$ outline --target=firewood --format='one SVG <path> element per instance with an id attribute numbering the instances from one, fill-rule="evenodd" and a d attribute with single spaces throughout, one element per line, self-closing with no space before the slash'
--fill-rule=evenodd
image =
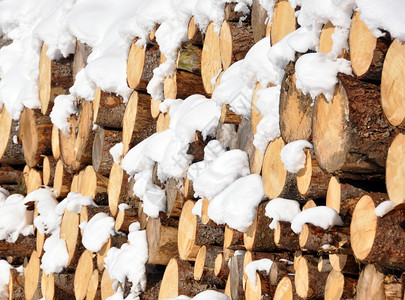
<path id="1" fill-rule="evenodd" d="M 12 119 L 5 106 L 3 104 L 0 114 L 0 128 L 2 128 L 3 135 L 0 141 L 0 163 L 14 165 L 21 165 L 25 164 L 23 149 L 21 144 L 18 139 L 18 129 L 19 125 L 18 121 Z"/>
<path id="2" fill-rule="evenodd" d="M 108 179 L 101 175 L 96 173 L 92 165 L 88 165 L 84 170 L 80 185 L 81 185 L 80 189 L 80 193 L 84 196 L 91 196 L 97 204 L 102 204 L 107 197 L 107 187 Z"/>
<path id="3" fill-rule="evenodd" d="M 321 272 L 329 272 L 334 269 L 333 268 L 331 264 L 328 256 L 324 255 L 323 255 L 319 257 L 318 262 L 318 271 Z"/>
<path id="4" fill-rule="evenodd" d="M 244 244 L 243 237 L 243 233 L 235 229 L 230 228 L 228 225 L 225 225 L 224 237 L 223 248 L 226 249 L 230 249 L 234 250 L 243 249 L 244 247 L 243 242 Z"/>
<path id="5" fill-rule="evenodd" d="M 76 78 L 77 73 L 85 67 L 86 67 L 87 63 L 88 56 L 89 56 L 92 50 L 91 47 L 86 44 L 81 42 L 80 40 L 76 40 L 76 44 L 75 51 L 73 59 L 72 68 L 72 76 L 74 81 Z"/>
<path id="6" fill-rule="evenodd" d="M 167 181 L 165 190 L 166 194 L 166 214 L 170 217 L 179 217 L 181 213 L 182 206 L 184 201 L 184 197 L 181 191 L 180 190 L 181 183 L 173 178 L 169 178 Z"/>
<path id="7" fill-rule="evenodd" d="M 122 140 L 124 148 L 123 155 L 125 155 L 128 151 L 131 148 L 135 145 L 148 137 L 153 134 L 156 130 L 156 124 L 151 114 L 150 105 L 150 96 L 145 94 L 139 93 L 134 91 L 129 99 L 127 104 L 122 122 L 123 126 L 123 133 Z"/>
<path id="8" fill-rule="evenodd" d="M 106 128 L 117 129 L 122 129 L 122 122 L 126 106 L 122 97 L 115 94 L 106 92 L 101 90 L 102 89 L 97 88 L 95 94 L 93 102 L 93 123 L 101 126 Z"/>
<path id="9" fill-rule="evenodd" d="M 176 297 L 183 295 L 191 297 L 195 296 L 196 294 L 209 288 L 208 284 L 201 283 L 193 279 L 193 270 L 192 266 L 189 262 L 181 260 L 179 257 L 173 257 L 168 264 L 164 273 L 160 288 L 159 296 L 159 300 Z"/>
<path id="10" fill-rule="evenodd" d="M 156 132 L 161 132 L 169 128 L 170 118 L 170 117 L 169 113 L 159 113 L 159 115 L 156 122 Z"/>
<path id="11" fill-rule="evenodd" d="M 265 216 L 265 208 L 268 202 L 269 201 L 265 201 L 260 204 L 257 209 L 257 213 L 255 218 L 251 226 L 247 230 L 244 234 L 244 243 L 246 250 L 251 251 L 272 251 L 278 248 L 274 242 L 274 231 L 268 227 L 270 226 L 271 219 Z"/>
<path id="12" fill-rule="evenodd" d="M 68 266 L 73 263 L 74 258 L 78 256 L 76 249 L 78 248 L 78 244 L 80 244 L 78 240 L 79 232 L 79 214 L 77 214 L 65 209 L 62 219 L 61 223 L 60 232 L 60 238 L 65 240 L 66 244 L 66 248 L 69 256 L 68 262 Z"/>
<path id="13" fill-rule="evenodd" d="M 41 155 L 51 155 L 51 139 L 52 123 L 49 117 L 44 115 L 37 109 L 24 108 L 20 118 L 19 136 L 22 142 L 23 150 L 26 163 L 30 167 L 34 167 L 40 164 L 41 159 Z"/>
<path id="14" fill-rule="evenodd" d="M 279 283 L 282 279 L 290 274 L 294 274 L 295 272 L 293 265 L 290 262 L 286 261 L 281 261 L 277 260 L 279 261 L 273 261 L 273 263 L 269 271 L 269 283 L 274 286 L 279 284 Z"/>
<path id="15" fill-rule="evenodd" d="M 299 240 L 299 235 L 296 234 L 292 231 L 290 222 L 280 221 L 277 223 L 277 227 L 274 231 L 274 242 L 277 246 L 278 248 L 287 250 L 292 251 L 296 251 L 300 249 Z"/>
<path id="16" fill-rule="evenodd" d="M 199 250 L 197 254 L 194 266 L 194 279 L 197 280 L 201 280 L 201 277 L 202 279 L 204 273 L 212 273 L 212 276 L 214 276 L 215 261 L 218 255 L 223 249 L 222 247 L 218 246 L 214 246 L 206 245 L 208 246 L 203 245 Z"/>
<path id="17" fill-rule="evenodd" d="M 296 87 L 295 68 L 295 62 L 291 62 L 285 67 L 285 72 L 280 91 L 280 95 L 279 112 L 280 120 L 279 122 L 281 135 L 284 141 L 288 143 L 298 140 L 312 140 L 312 134 L 313 104 L 312 96 L 303 94 L 301 90 Z"/>
<path id="18" fill-rule="evenodd" d="M 210 23 L 207 28 L 202 51 L 201 60 L 201 74 L 204 87 L 205 90 L 208 95 L 210 95 L 214 92 L 215 83 L 211 82 L 213 78 L 219 74 L 219 72 L 222 68 L 220 53 L 220 39 L 218 34 L 214 30 L 214 24 Z"/>
<path id="19" fill-rule="evenodd" d="M 53 101 L 58 95 L 69 94 L 69 89 L 73 84 L 73 71 L 72 67 L 73 59 L 73 55 L 57 60 L 51 60 L 46 54 L 48 47 L 47 45 L 43 44 L 40 55 L 39 62 L 39 75 L 38 79 L 39 91 L 39 97 L 41 104 L 41 112 L 45 115 L 49 115 L 53 106 Z"/>
<path id="20" fill-rule="evenodd" d="M 254 42 L 256 43 L 266 36 L 267 36 L 270 31 L 270 24 L 271 23 L 267 22 L 268 16 L 267 12 L 262 6 L 260 3 L 260 0 L 253 0 L 251 11 L 251 20 Z"/>
<path id="21" fill-rule="evenodd" d="M 262 170 L 263 186 L 265 194 L 270 199 L 278 197 L 297 200 L 301 200 L 302 199 L 298 191 L 297 184 L 297 175 L 284 169 L 284 164 L 281 160 L 280 153 L 285 144 L 281 137 L 279 137 L 272 141 L 268 146 L 264 155 Z"/>
<path id="22" fill-rule="evenodd" d="M 24 289 L 25 299 L 29 300 L 34 299 L 39 299 L 39 292 L 38 288 L 40 275 L 40 259 L 38 255 L 35 250 L 34 250 L 31 255 L 29 260 L 27 264 L 24 268 L 24 278 L 25 280 L 24 285 Z"/>
<path id="23" fill-rule="evenodd" d="M 141 229 L 146 229 L 148 216 L 144 213 L 143 208 L 143 202 L 139 201 L 138 204 L 138 213 L 139 221 Z"/>
<path id="24" fill-rule="evenodd" d="M 160 114 L 160 111 L 159 106 L 162 101 L 160 100 L 155 100 L 152 98 L 150 98 L 150 106 L 151 114 L 153 119 L 157 119 Z"/>
<path id="25" fill-rule="evenodd" d="M 203 35 L 195 23 L 194 15 L 190 20 L 188 26 L 187 34 L 188 40 L 191 44 L 202 46 L 203 44 Z"/>
<path id="26" fill-rule="evenodd" d="M 201 75 L 201 60 L 202 51 L 200 47 L 186 42 L 181 48 L 178 53 L 178 58 L 176 64 L 176 69 L 175 73 L 167 77 L 166 78 L 164 84 L 164 95 L 165 99 L 174 99 L 179 98 L 184 99 L 194 94 L 198 94 L 207 95 L 205 91 Z"/>
<path id="27" fill-rule="evenodd" d="M 52 154 L 54 158 L 54 159 L 58 160 L 60 158 L 60 154 L 59 135 L 59 129 L 54 125 L 52 126 L 51 139 L 51 144 Z"/>
<path id="28" fill-rule="evenodd" d="M 357 77 L 363 80 L 379 83 L 381 81 L 381 77 L 384 59 L 389 47 L 391 40 L 390 35 L 376 38 L 361 19 L 359 10 L 353 14 L 350 30 L 349 40 L 350 56 L 353 72 Z"/>
<path id="29" fill-rule="evenodd" d="M 385 299 L 384 286 L 383 287 L 384 274 L 379 272 L 374 265 L 368 263 L 361 272 L 360 277 L 359 275 L 358 283 L 356 287 L 356 299 Z"/>
<path id="30" fill-rule="evenodd" d="M 66 197 L 70 190 L 70 185 L 73 177 L 70 173 L 66 172 L 66 170 L 61 160 L 58 160 L 57 165 L 56 163 L 55 171 L 53 189 L 56 194 L 59 198 L 63 198 Z"/>
<path id="31" fill-rule="evenodd" d="M 350 236 L 349 227 L 332 227 L 326 230 L 311 224 L 304 224 L 302 231 L 299 236 L 299 243 L 301 248 L 306 250 L 313 251 L 321 251 L 331 253 L 351 254 L 352 250 L 350 246 Z"/>
<path id="32" fill-rule="evenodd" d="M 295 286 L 293 283 L 293 276 L 287 275 L 289 276 L 285 276 L 283 279 L 282 278 L 278 284 L 273 297 L 274 300 L 288 300 L 299 299 L 298 295 L 297 295 Z"/>
<path id="33" fill-rule="evenodd" d="M 232 22 L 224 20 L 222 24 L 220 31 L 220 53 L 223 69 L 226 70 L 231 64 L 244 58 L 254 43 L 252 26 L 247 23 Z"/>
<path id="34" fill-rule="evenodd" d="M 268 300 L 272 299 L 272 295 L 273 295 L 276 288 L 274 285 L 274 287 L 269 284 L 268 276 L 267 276 L 266 272 L 262 271 L 258 271 L 257 273 L 256 271 L 256 285 L 253 284 L 249 279 L 246 281 L 245 292 L 245 299 L 248 300 Z"/>
<path id="35" fill-rule="evenodd" d="M 75 160 L 84 164 L 92 164 L 92 149 L 94 140 L 95 132 L 93 129 L 93 121 L 92 123 L 93 115 L 93 105 L 90 101 L 82 100 L 79 107 L 78 128 L 75 144 L 75 149 L 76 155 Z"/>
<path id="36" fill-rule="evenodd" d="M 95 269 L 92 274 L 90 278 L 89 284 L 88 284 L 86 296 L 86 300 L 92 300 L 101 298 L 101 296 L 99 286 L 99 271 L 96 269 Z"/>
<path id="37" fill-rule="evenodd" d="M 138 216 L 137 209 L 133 208 L 123 210 L 119 210 L 116 218 L 115 225 L 115 230 L 127 233 L 129 232 L 129 227 L 132 223 L 137 222 L 138 222 Z"/>
<path id="38" fill-rule="evenodd" d="M 357 279 L 352 278 L 344 275 L 338 271 L 332 270 L 329 274 L 326 281 L 324 299 L 351 299 L 355 296 L 355 292 L 357 283 Z"/>
<path id="39" fill-rule="evenodd" d="M 10 275 L 8 287 L 8 298 L 9 300 L 14 299 L 23 299 L 24 297 L 24 286 L 25 280 L 24 276 L 20 275 L 20 274 L 17 270 L 13 269 L 10 270 Z"/>
<path id="40" fill-rule="evenodd" d="M 74 173 L 78 171 L 83 166 L 80 162 L 76 160 L 76 153 L 75 149 L 76 137 L 77 135 L 76 130 L 78 127 L 78 119 L 76 115 L 71 115 L 68 119 L 70 126 L 70 133 L 66 134 L 59 130 L 59 143 L 60 153 L 61 159 L 64 165 L 66 170 L 70 173 Z"/>
<path id="41" fill-rule="evenodd" d="M 359 274 L 360 268 L 359 264 L 354 257 L 355 256 L 344 254 L 329 254 L 329 261 L 333 269 L 344 274 L 355 275 L 357 276 Z"/>
<path id="42" fill-rule="evenodd" d="M 260 82 L 257 82 L 253 93 L 251 105 L 251 113 L 250 118 L 251 120 L 253 136 L 257 131 L 257 127 L 263 117 L 257 106 L 257 102 L 259 98 L 259 95 L 256 93 L 262 89 Z"/>
<path id="43" fill-rule="evenodd" d="M 245 15 L 243 12 L 239 11 L 235 11 L 235 9 L 237 5 L 237 3 L 226 3 L 224 8 L 225 18 L 223 18 L 227 21 L 233 22 L 250 23 L 251 21 L 250 11 L 249 13 Z"/>
<path id="44" fill-rule="evenodd" d="M 39 171 L 33 168 L 32 167 L 29 171 L 27 183 L 26 185 L 27 189 L 27 194 L 31 193 L 33 191 L 37 190 L 42 184 L 42 173 Z"/>
<path id="45" fill-rule="evenodd" d="M 159 66 L 160 60 L 160 52 L 159 47 L 157 43 L 149 43 L 144 47 L 136 45 L 137 39 L 132 42 L 129 52 L 127 62 L 127 82 L 129 87 L 138 91 L 146 92 L 146 88 L 149 82 L 153 76 L 153 70 Z"/>
<path id="46" fill-rule="evenodd" d="M 319 166 L 312 151 L 309 149 L 305 149 L 306 156 L 305 167 L 297 173 L 297 184 L 298 190 L 301 196 L 307 199 L 319 199 L 327 197 L 328 185 L 330 180 L 330 176 L 324 172 Z"/>
<path id="47" fill-rule="evenodd" d="M 289 2 L 285 0 L 280 0 L 276 2 L 274 9 L 271 26 L 270 33 L 270 37 L 271 45 L 278 43 L 282 39 L 288 34 L 292 32 L 296 29 L 297 25 L 295 14 L 295 10 L 291 6 Z"/>
<path id="48" fill-rule="evenodd" d="M 375 209 L 379 201 L 365 194 L 358 202 L 355 208 L 352 219 L 350 229 L 351 243 L 354 255 L 358 259 L 363 262 L 368 262 L 377 263 L 383 266 L 387 266 L 394 269 L 402 270 L 405 266 L 404 256 L 402 251 L 404 242 L 402 225 L 404 221 L 405 209 L 405 204 L 398 205 L 391 211 L 382 217 L 377 217 L 375 213 Z"/>
<path id="49" fill-rule="evenodd" d="M 35 249 L 36 245 L 36 241 L 35 237 L 31 235 L 27 236 L 24 236 L 20 235 L 16 241 L 15 243 L 10 243 L 4 240 L 0 240 L 0 256 L 5 257 L 5 256 L 22 257 L 28 257 L 32 254 Z"/>
<path id="50" fill-rule="evenodd" d="M 389 145 L 394 137 L 393 129 L 383 117 L 380 102 L 379 90 L 377 86 L 357 80 L 351 76 L 339 74 L 338 78 L 339 82 L 332 100 L 328 103 L 323 95 L 318 96 L 314 107 L 313 142 L 316 159 L 322 169 L 329 173 L 338 174 L 340 178 L 362 179 L 363 180 L 380 179 L 384 177 L 385 164 Z M 334 124 L 333 128 L 329 124 Z"/>
<path id="51" fill-rule="evenodd" d="M 75 271 L 74 282 L 74 293 L 75 299 L 83 300 L 86 296 L 89 283 L 93 272 L 94 266 L 93 259 L 95 255 L 88 250 L 85 250 L 80 257 Z"/>
<path id="52" fill-rule="evenodd" d="M 107 176 L 109 175 L 114 162 L 110 150 L 114 145 L 122 141 L 122 132 L 117 130 L 110 130 L 98 127 L 95 133 L 92 150 L 92 164 L 96 172 L 102 175 Z"/>
<path id="53" fill-rule="evenodd" d="M 238 256 L 233 256 L 230 261 L 230 281 L 231 299 L 240 300 L 244 299 L 243 280 L 244 269 L 243 268 L 244 255 L 236 255 Z"/>
<path id="54" fill-rule="evenodd" d="M 42 171 L 43 169 L 42 180 L 44 185 L 49 186 L 53 186 L 54 180 L 55 172 L 57 161 L 51 156 L 44 156 L 43 159 L 43 164 Z"/>
<path id="55" fill-rule="evenodd" d="M 109 275 L 107 270 L 105 269 L 103 272 L 103 273 L 100 284 L 101 295 L 101 299 L 104 300 L 111 296 L 115 294 L 115 293 L 117 291 L 113 290 L 112 285 L 113 285 L 115 281 L 110 278 L 110 275 Z"/>
<path id="56" fill-rule="evenodd" d="M 313 256 L 307 255 L 303 255 L 298 252 L 294 261 L 295 277 L 295 285 L 296 291 L 298 296 L 305 299 L 313 299 L 322 298 L 324 294 L 324 290 L 327 277 L 328 274 L 325 272 L 319 272 L 317 266 L 317 259 Z"/>
<path id="57" fill-rule="evenodd" d="M 383 69 L 381 77 L 381 104 L 385 115 L 391 125 L 399 127 L 402 131 L 404 129 L 405 107 L 402 101 L 402 96 L 405 88 L 399 84 L 405 75 L 405 70 L 399 66 L 404 65 L 405 61 L 404 49 L 405 45 L 404 42 L 399 42 L 396 38 L 387 51 L 383 66 Z"/>
<path id="58" fill-rule="evenodd" d="M 194 197 L 194 195 L 193 182 L 186 176 L 184 183 L 184 199 L 185 201 L 190 200 L 197 200 Z"/>
<path id="59" fill-rule="evenodd" d="M 333 47 L 333 41 L 332 36 L 335 32 L 336 28 L 329 20 L 329 22 L 323 25 L 322 30 L 320 36 L 319 47 L 318 51 L 323 53 L 328 54 L 332 51 Z M 344 57 L 348 59 L 349 59 L 346 49 L 339 49 L 342 50 L 338 53 L 338 57 Z M 352 50 L 350 46 L 350 54 Z"/>
<path id="60" fill-rule="evenodd" d="M 230 109 L 230 105 L 228 104 L 223 104 L 221 110 L 220 122 L 228 124 L 238 124 L 241 122 L 242 118 L 242 116 L 240 115 L 238 115 Z"/>
<path id="61" fill-rule="evenodd" d="M 107 191 L 108 195 L 108 203 L 112 216 L 116 217 L 118 210 L 118 204 L 128 201 L 127 193 L 128 187 L 129 182 L 128 181 L 129 176 L 117 163 L 113 163 L 108 181 Z"/>
<path id="62" fill-rule="evenodd" d="M 390 200 L 398 204 L 404 202 L 404 197 L 403 197 L 405 189 L 403 184 L 405 164 L 403 158 L 402 160 L 403 154 L 402 148 L 405 140 L 405 134 L 399 133 L 392 142 L 388 150 L 386 165 L 386 187 L 388 195 Z"/>
<path id="63" fill-rule="evenodd" d="M 253 153 L 250 159 L 250 168 L 251 174 L 261 174 L 262 167 L 264 156 L 260 149 L 256 148 L 255 148 Z"/>
<path id="64" fill-rule="evenodd" d="M 161 218 L 151 218 L 150 216 L 147 222 L 146 231 L 148 247 L 148 263 L 152 264 L 156 264 L 167 265 L 172 258 L 177 255 L 179 251 L 177 238 L 178 232 L 178 228 L 162 223 Z"/>

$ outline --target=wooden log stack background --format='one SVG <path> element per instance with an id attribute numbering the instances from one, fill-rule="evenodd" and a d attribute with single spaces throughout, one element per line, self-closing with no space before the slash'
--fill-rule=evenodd
<path id="1" fill-rule="evenodd" d="M 44 237 L 38 232 L 33 236 L 21 237 L 13 244 L 0 240 L 0 256 L 13 265 L 24 264 L 24 273 L 11 272 L 9 287 L 9 299 L 105 299 L 113 294 L 112 283 L 103 261 L 109 248 L 121 245 L 127 241 L 121 236 L 113 236 L 97 254 L 87 251 L 81 244 L 81 232 L 78 225 L 99 212 L 105 212 L 115 218 L 115 228 L 127 234 L 129 224 L 136 221 L 146 230 L 148 246 L 147 287 L 140 299 L 164 299 L 184 295 L 192 297 L 202 291 L 212 289 L 223 292 L 233 299 L 404 299 L 405 243 L 404 223 L 405 219 L 405 182 L 404 127 L 405 109 L 403 104 L 405 45 L 388 37 L 375 39 L 355 12 L 349 38 L 349 52 L 342 54 L 352 62 L 354 76 L 339 75 L 333 101 L 327 102 L 322 95 L 317 98 L 313 107 L 311 98 L 296 88 L 294 61 L 286 67 L 280 95 L 280 137 L 271 142 L 263 155 L 251 144 L 261 115 L 254 111 L 256 95 L 252 98 L 252 119 L 248 120 L 236 115 L 224 105 L 216 137 L 226 148 L 247 150 L 252 172 L 261 174 L 266 198 L 258 207 L 256 219 L 245 233 L 214 223 L 207 214 L 208 199 L 204 199 L 201 218 L 191 213 L 196 201 L 190 179 L 180 183 L 173 179 L 161 184 L 156 177 L 154 182 L 166 190 L 167 211 L 156 218 L 147 217 L 143 211 L 142 202 L 133 195 L 131 188 L 133 183 L 108 152 L 113 145 L 123 142 L 123 154 L 153 133 L 168 129 L 170 116 L 159 111 L 157 104 L 145 91 L 155 68 L 165 60 L 154 40 L 145 48 L 137 47 L 134 41 L 128 55 L 127 82 L 134 91 L 127 104 L 119 96 L 97 89 L 93 103 L 79 99 L 79 113 L 69 118 L 70 132 L 67 136 L 52 124 L 49 115 L 55 96 L 65 94 L 73 82 L 73 77 L 84 65 L 91 49 L 78 41 L 75 55 L 59 61 L 50 61 L 45 54 L 46 44 L 41 51 L 39 84 L 42 110 L 25 108 L 19 121 L 13 121 L 4 107 L 1 113 L 0 166 L 0 184 L 12 193 L 28 194 L 43 185 L 52 187 L 61 200 L 71 191 L 93 197 L 99 208 L 83 208 L 80 214 L 64 212 L 60 236 L 66 240 L 70 265 L 59 274 L 46 275 L 40 268 Z M 219 36 L 214 32 L 211 24 L 203 35 L 190 19 L 188 41 L 180 48 L 176 72 L 165 80 L 164 91 L 166 98 L 184 98 L 197 93 L 211 96 L 222 76 L 218 76 L 216 85 L 211 79 L 245 56 L 248 50 L 264 36 L 270 35 L 273 45 L 297 27 L 294 11 L 286 0 L 276 2 L 272 24 L 265 24 L 265 12 L 258 1 L 253 1 L 252 14 L 240 24 L 229 6 Z M 264 215 L 267 202 L 278 196 L 300 201 L 303 209 L 324 204 L 338 211 L 345 225 L 325 230 L 307 223 L 300 235 L 294 233 L 289 222 L 280 221 L 276 230 L 268 228 L 271 220 Z M 304 138 L 313 143 L 314 150 L 306 149 L 306 166 L 297 174 L 291 174 L 285 170 L 279 154 L 285 144 Z M 246 265 L 261 259 L 272 259 L 273 263 L 269 271 L 256 271 L 255 283 L 247 277 Z M 374 211 L 378 204 L 388 199 L 398 204 L 388 215 L 377 217 Z M 327 23 L 322 30 L 320 51 L 329 52 L 328 37 L 335 28 Z M 195 144 L 200 148 L 200 159 L 204 144 L 197 136 Z M 131 207 L 126 210 L 118 209 L 119 203 L 126 203 Z M 225 140 L 221 134 L 225 129 L 232 133 Z"/>

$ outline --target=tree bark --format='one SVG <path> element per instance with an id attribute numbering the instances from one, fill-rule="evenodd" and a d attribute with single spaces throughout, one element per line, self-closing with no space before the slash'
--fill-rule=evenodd
<path id="1" fill-rule="evenodd" d="M 122 122 L 126 106 L 122 97 L 115 94 L 109 93 L 101 90 L 97 87 L 95 94 L 93 102 L 93 123 L 101 126 L 106 128 L 115 129 L 122 129 Z"/>

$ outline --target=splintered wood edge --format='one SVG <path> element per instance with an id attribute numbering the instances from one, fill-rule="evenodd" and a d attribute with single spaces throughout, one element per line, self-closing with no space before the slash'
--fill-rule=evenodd
<path id="1" fill-rule="evenodd" d="M 338 178 L 334 176 L 333 175 L 330 179 L 328 186 L 326 198 L 326 206 L 330 207 L 336 210 L 337 213 L 340 213 L 341 197 L 341 190 L 340 183 Z"/>
<path id="2" fill-rule="evenodd" d="M 148 221 L 146 227 L 146 235 L 148 247 L 148 261 L 151 262 L 155 259 L 158 253 L 159 248 L 161 240 L 161 223 L 159 218 L 148 218 Z"/>
<path id="3" fill-rule="evenodd" d="M 287 175 L 287 171 L 284 169 L 284 165 L 281 160 L 280 153 L 285 144 L 281 137 L 271 141 L 267 148 L 264 156 L 262 170 L 262 175 L 264 191 L 266 196 L 271 199 L 278 197 L 282 191 L 284 187 Z"/>
<path id="4" fill-rule="evenodd" d="M 159 300 L 176 297 L 179 296 L 178 293 L 178 283 L 179 285 L 178 279 L 179 281 L 178 274 L 179 270 L 176 258 L 172 258 L 169 262 L 166 268 L 161 282 L 159 296 Z"/>
<path id="5" fill-rule="evenodd" d="M 404 186 L 405 178 L 405 134 L 399 133 L 394 139 L 389 148 L 387 157 L 386 166 L 386 186 L 389 199 L 397 204 L 399 204 L 405 201 L 405 184 Z"/>
<path id="6" fill-rule="evenodd" d="M 274 241 L 276 245 L 278 245 L 280 241 L 281 237 L 281 227 L 279 222 L 277 222 L 277 227 L 274 231 Z"/>
<path id="7" fill-rule="evenodd" d="M 123 170 L 120 166 L 120 165 L 114 162 L 112 167 L 110 173 L 107 190 L 108 196 L 108 200 L 111 214 L 114 218 L 117 215 L 118 211 L 118 207 L 120 200 L 120 196 L 123 177 Z"/>
<path id="8" fill-rule="evenodd" d="M 209 223 L 210 219 L 208 215 L 208 209 L 210 202 L 207 198 L 204 197 L 203 200 L 201 210 L 201 222 L 205 225 Z"/>
<path id="9" fill-rule="evenodd" d="M 196 233 L 197 220 L 197 216 L 192 214 L 192 210 L 194 206 L 194 201 L 189 200 L 184 203 L 179 221 L 178 232 L 178 247 L 180 258 L 185 260 L 189 259 L 194 259 L 200 247 L 195 245 Z"/>
<path id="10" fill-rule="evenodd" d="M 101 89 L 97 87 L 95 91 L 93 102 L 93 123 L 94 125 L 96 121 L 98 116 L 99 106 L 100 108 L 101 93 L 102 93 Z"/>
<path id="11" fill-rule="evenodd" d="M 298 190 L 301 195 L 306 195 L 310 186 L 312 177 L 312 163 L 311 150 L 307 148 L 306 150 L 305 148 L 306 159 L 304 168 L 300 169 L 297 174 L 297 186 Z"/>
<path id="12" fill-rule="evenodd" d="M 40 54 L 39 65 L 39 75 L 38 79 L 39 91 L 39 96 L 41 104 L 41 111 L 44 115 L 47 112 L 50 100 L 51 88 L 51 60 L 46 54 L 48 47 L 47 45 L 43 44 Z"/>
<path id="13" fill-rule="evenodd" d="M 274 294 L 274 300 L 292 300 L 293 298 L 293 285 L 291 279 L 287 276 L 283 278 L 282 278 L 278 284 Z"/>
<path id="14" fill-rule="evenodd" d="M 129 88 L 134 89 L 137 87 L 141 80 L 144 67 L 145 61 L 146 52 L 144 47 L 137 46 L 136 43 L 139 39 L 135 39 L 132 43 L 129 52 L 127 62 L 127 70 L 126 68 L 127 76 L 127 81 Z"/>
<path id="15" fill-rule="evenodd" d="M 372 248 L 376 234 L 377 226 L 377 217 L 375 213 L 375 207 L 373 199 L 368 195 L 364 195 L 358 202 L 354 210 L 351 222 L 350 229 L 350 240 L 354 255 L 360 260 L 365 259 L 369 254 Z"/>
<path id="16" fill-rule="evenodd" d="M 405 101 L 403 101 L 404 89 L 403 83 L 405 75 L 405 43 L 395 39 L 392 43 L 388 50 L 384 61 L 381 82 L 381 102 L 384 113 L 388 120 L 393 126 L 397 126 L 403 123 L 405 118 Z"/>
<path id="17" fill-rule="evenodd" d="M 349 38 L 349 46 L 352 65 L 353 72 L 358 76 L 364 75 L 368 70 L 373 59 L 374 53 L 375 48 L 377 43 L 377 39 L 368 28 L 364 22 L 360 18 L 360 12 L 355 11 L 353 15 L 350 29 Z"/>

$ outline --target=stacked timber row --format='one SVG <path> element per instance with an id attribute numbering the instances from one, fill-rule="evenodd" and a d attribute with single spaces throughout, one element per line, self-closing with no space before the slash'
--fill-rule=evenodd
<path id="1" fill-rule="evenodd" d="M 147 217 L 140 200 L 132 194 L 134 179 L 129 177 L 109 152 L 114 145 L 122 143 L 124 155 L 133 147 L 155 133 L 169 128 L 170 115 L 159 111 L 159 99 L 152 99 L 145 89 L 155 70 L 165 60 L 152 36 L 147 47 L 138 47 L 135 39 L 128 53 L 127 84 L 134 90 L 128 102 L 116 95 L 97 89 L 92 103 L 78 98 L 79 113 L 69 116 L 70 131 L 63 132 L 53 125 L 49 116 L 55 97 L 67 93 L 74 80 L 74 76 L 85 64 L 91 49 L 78 41 L 75 56 L 52 62 L 46 55 L 46 44 L 42 48 L 39 69 L 41 109 L 24 109 L 19 121 L 12 120 L 4 106 L 0 115 L 1 138 L 0 143 L 0 185 L 11 193 L 28 194 L 43 186 L 52 187 L 59 201 L 72 192 L 92 197 L 98 206 L 83 207 L 78 214 L 65 209 L 61 223 L 60 238 L 66 240 L 69 266 L 59 273 L 47 274 L 40 269 L 46 236 L 35 230 L 35 235 L 20 236 L 15 243 L 0 241 L 0 256 L 14 266 L 23 265 L 24 273 L 11 269 L 8 287 L 9 299 L 105 299 L 114 294 L 113 283 L 104 264 L 108 249 L 126 244 L 130 224 L 137 221 L 146 232 L 148 251 L 147 286 L 140 299 L 164 299 L 184 295 L 192 297 L 208 288 L 222 292 L 234 299 L 404 299 L 405 243 L 404 225 L 405 219 L 405 166 L 404 145 L 405 107 L 403 99 L 405 84 L 405 45 L 386 36 L 376 39 L 367 28 L 356 12 L 353 16 L 349 39 L 350 51 L 342 54 L 351 60 L 354 76 L 339 74 L 333 100 L 328 102 L 322 94 L 314 101 L 296 86 L 295 61 L 287 65 L 281 87 L 279 116 L 281 136 L 271 141 L 264 154 L 253 145 L 253 137 L 263 116 L 256 107 L 260 82 L 253 94 L 251 118 L 247 119 L 234 113 L 227 104 L 223 106 L 216 137 L 224 148 L 245 150 L 248 154 L 251 173 L 262 174 L 265 198 L 259 205 L 252 225 L 244 233 L 214 222 L 207 213 L 208 199 L 202 199 L 201 217 L 192 213 L 196 202 L 191 180 L 180 182 L 172 178 L 162 183 L 157 178 L 157 165 L 154 171 L 153 182 L 165 190 L 167 201 L 166 213 L 161 212 L 157 218 Z M 251 15 L 239 22 L 241 16 L 233 11 L 233 5 L 226 5 L 225 20 L 218 35 L 211 23 L 205 32 L 200 32 L 192 19 L 189 24 L 188 39 L 179 49 L 176 72 L 164 80 L 165 99 L 184 98 L 194 94 L 211 96 L 221 79 L 221 72 L 243 58 L 253 45 L 269 34 L 272 46 L 297 28 L 295 13 L 287 0 L 276 1 L 272 23 L 266 24 L 267 14 L 259 1 L 254 0 Z M 276 229 L 270 229 L 271 219 L 265 215 L 266 206 L 272 199 L 281 197 L 298 201 L 302 210 L 324 205 L 336 210 L 344 224 L 326 229 L 307 223 L 299 235 L 292 231 L 290 222 L 279 221 Z M 101 212 L 115 219 L 115 230 L 124 234 L 111 237 L 98 252 L 85 249 L 79 224 Z M 296 174 L 286 171 L 279 155 L 284 145 L 298 140 L 307 140 L 313 144 L 313 149 L 305 149 L 305 167 Z M 331 50 L 332 23 L 327 23 L 322 30 L 320 51 L 327 53 Z M 388 198 L 397 205 L 384 216 L 376 216 L 375 208 Z M 201 160 L 205 143 L 197 131 L 194 161 Z M 273 262 L 266 270 L 248 267 L 258 263 Z"/>

